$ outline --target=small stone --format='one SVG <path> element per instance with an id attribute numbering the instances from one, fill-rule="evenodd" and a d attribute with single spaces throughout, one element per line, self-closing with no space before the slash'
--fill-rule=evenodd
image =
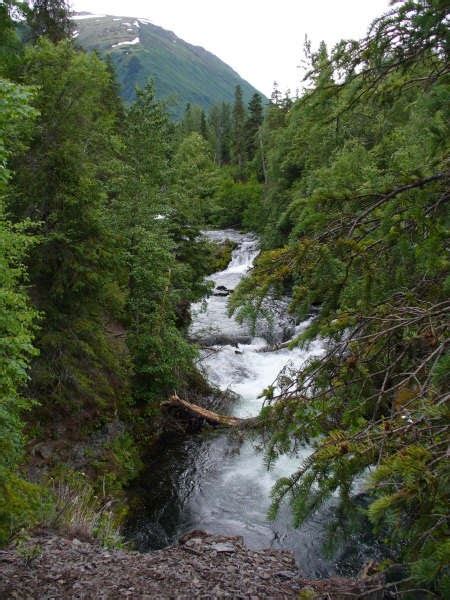
<path id="1" fill-rule="evenodd" d="M 35 450 L 44 460 L 49 460 L 53 454 L 53 450 L 51 444 L 47 444 L 43 443 Z"/>
<path id="2" fill-rule="evenodd" d="M 72 544 L 75 546 L 81 546 L 82 544 L 82 542 L 76 538 L 75 537 L 72 541 Z"/>
<path id="3" fill-rule="evenodd" d="M 200 538 L 192 538 L 190 539 L 184 543 L 184 545 L 190 547 L 204 543 L 202 542 L 204 541 Z"/>
<path id="4" fill-rule="evenodd" d="M 295 572 L 291 571 L 279 571 L 273 574 L 275 576 L 286 579 L 292 579 L 296 577 L 297 576 Z"/>
<path id="5" fill-rule="evenodd" d="M 236 552 L 236 549 L 234 545 L 226 542 L 222 543 L 218 542 L 220 543 L 212 543 L 211 548 L 215 551 L 221 553 L 226 553 L 230 552 L 232 553 Z"/>

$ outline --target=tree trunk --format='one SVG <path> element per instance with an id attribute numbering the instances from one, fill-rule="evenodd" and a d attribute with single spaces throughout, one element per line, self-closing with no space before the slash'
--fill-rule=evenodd
<path id="1" fill-rule="evenodd" d="M 220 414 L 212 411 L 189 402 L 178 397 L 178 395 L 174 394 L 168 400 L 163 402 L 162 406 L 170 408 L 171 407 L 180 408 L 189 414 L 201 419 L 214 426 L 229 427 L 242 428 L 255 426 L 259 422 L 259 417 L 241 418 Z"/>

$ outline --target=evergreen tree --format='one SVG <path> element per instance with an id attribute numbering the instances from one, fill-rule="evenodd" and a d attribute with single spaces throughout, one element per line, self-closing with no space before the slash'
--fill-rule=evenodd
<path id="1" fill-rule="evenodd" d="M 267 450 L 268 463 L 305 441 L 313 441 L 313 452 L 292 476 L 280 480 L 273 491 L 273 517 L 284 498 L 290 497 L 296 523 L 300 523 L 332 497 L 340 500 L 339 515 L 361 516 L 356 522 L 364 530 L 370 525 L 389 544 L 394 560 L 404 564 L 406 577 L 398 586 L 402 595 L 415 588 L 429 588 L 430 596 L 446 597 L 450 590 L 448 542 L 448 453 L 448 329 L 448 262 L 445 253 L 448 228 L 448 183 L 449 120 L 448 49 L 444 23 L 448 9 L 444 2 L 412 1 L 395 4 L 388 14 L 375 21 L 366 39 L 340 44 L 329 58 L 324 44 L 312 55 L 308 90 L 288 111 L 272 103 L 264 129 L 268 161 L 268 208 L 261 218 L 267 222 L 262 243 L 271 249 L 261 255 L 252 274 L 235 291 L 230 301 L 243 318 L 255 319 L 261 306 L 266 310 L 273 296 L 291 294 L 290 312 L 303 320 L 314 311 L 315 319 L 293 343 L 306 346 L 319 335 L 329 340 L 325 356 L 313 358 L 298 372 L 283 372 L 277 382 L 265 390 L 266 406 L 261 417 L 272 435 Z M 354 510 L 353 485 L 363 475 L 371 501 L 365 516 Z M 332 528 L 335 541 L 348 534 L 339 522 Z"/>
<path id="2" fill-rule="evenodd" d="M 205 141 L 208 141 L 209 137 L 209 135 L 206 117 L 205 113 L 202 109 L 200 123 L 200 130 L 199 132 Z"/>
<path id="3" fill-rule="evenodd" d="M 196 186 L 200 186 L 200 177 L 212 162 L 208 155 L 208 145 L 196 132 L 188 136 L 175 155 L 175 131 L 162 104 L 155 99 L 153 85 L 149 84 L 142 91 L 138 91 L 136 102 L 127 111 L 124 135 L 126 167 L 120 196 L 114 210 L 123 240 L 124 260 L 128 274 L 128 299 L 126 309 L 126 317 L 128 328 L 128 343 L 134 370 L 133 393 L 143 413 L 154 414 L 162 400 L 174 389 L 181 390 L 195 373 L 193 362 L 195 351 L 185 338 L 189 317 L 188 309 L 190 302 L 200 298 L 206 290 L 203 280 L 206 269 L 205 249 L 199 241 L 199 225 L 196 221 L 199 211 Z M 188 142 L 194 138 L 201 147 L 198 151 Z"/>
<path id="4" fill-rule="evenodd" d="M 67 0 L 33 0 L 31 10 L 28 11 L 27 21 L 30 29 L 31 40 L 34 42 L 43 36 L 47 37 L 50 41 L 56 43 L 66 39 L 71 39 L 74 29 L 74 25 L 70 16 L 70 8 Z"/>
<path id="5" fill-rule="evenodd" d="M 178 196 L 178 209 L 182 207 L 184 215 L 188 222 L 200 224 L 204 222 L 209 210 L 217 183 L 216 179 L 217 171 L 214 167 L 209 145 L 199 133 L 193 133 L 182 141 L 174 157 L 174 188 Z"/>
<path id="6" fill-rule="evenodd" d="M 53 417 L 56 404 L 65 411 L 93 408 L 108 401 L 113 412 L 122 395 L 120 375 L 122 371 L 120 353 L 106 337 L 104 323 L 111 314 L 120 309 L 122 298 L 117 286 L 115 241 L 114 232 L 108 229 L 106 219 L 106 188 L 102 181 L 110 163 L 115 117 L 104 108 L 104 97 L 110 93 L 111 85 L 108 69 L 95 55 L 76 52 L 69 41 L 55 46 L 43 38 L 35 47 L 26 51 L 24 73 L 27 81 L 38 88 L 35 100 L 40 116 L 29 149 L 14 162 L 15 176 L 9 199 L 9 211 L 19 220 L 28 217 L 39 223 L 39 243 L 33 247 L 28 263 L 33 300 L 43 315 L 42 327 L 36 342 L 41 354 L 33 363 L 30 394 L 42 401 L 41 412 Z"/>
<path id="7" fill-rule="evenodd" d="M 222 151 L 222 142 L 223 130 L 221 118 L 221 111 L 219 105 L 214 105 L 210 110 L 208 116 L 208 121 L 209 127 L 211 134 L 211 143 L 214 154 L 216 164 L 220 166 L 223 164 Z"/>
<path id="8" fill-rule="evenodd" d="M 154 85 L 152 81 L 141 90 L 137 89 L 136 100 L 127 112 L 125 126 L 125 141 L 127 148 L 127 155 L 126 159 L 132 171 L 129 181 L 137 186 L 137 204 L 142 193 L 149 194 L 149 201 L 142 202 L 146 210 L 153 210 L 155 215 L 159 209 L 157 205 L 158 192 L 167 181 L 169 176 L 171 155 L 173 151 L 174 137 L 174 130 L 163 104 L 156 100 Z M 186 110 L 187 115 L 192 112 L 189 104 Z M 136 215 L 129 215 L 132 219 L 136 220 Z M 132 197 L 133 193 L 129 190 L 128 194 Z"/>
<path id="9" fill-rule="evenodd" d="M 232 110 L 230 104 L 223 102 L 221 106 L 221 156 L 223 164 L 229 164 L 231 161 L 232 131 Z"/>
<path id="10" fill-rule="evenodd" d="M 17 69 L 22 48 L 21 42 L 17 33 L 18 23 L 17 18 L 23 15 L 23 10 L 22 4 L 13 0 L 7 0 L 0 3 L 0 76 L 6 76 L 13 77 Z"/>
<path id="11" fill-rule="evenodd" d="M 213 106 L 209 111 L 208 120 L 209 138 L 214 155 L 216 164 L 222 166 L 230 162 L 230 155 L 231 139 L 232 135 L 231 130 L 232 125 L 231 120 L 231 107 L 227 102 L 222 104 Z"/>
<path id="12" fill-rule="evenodd" d="M 273 89 L 271 95 L 271 100 L 270 98 L 271 104 L 272 104 L 276 106 L 280 105 L 282 100 L 282 94 L 278 87 L 278 82 L 274 80 L 273 85 Z"/>
<path id="13" fill-rule="evenodd" d="M 249 160 L 251 161 L 255 156 L 258 146 L 258 142 L 257 135 L 263 122 L 263 109 L 261 96 L 257 93 L 255 93 L 249 103 L 248 108 L 248 116 L 245 124 L 246 146 L 246 152 Z"/>
<path id="14" fill-rule="evenodd" d="M 237 178 L 242 180 L 245 176 L 246 150 L 246 140 L 245 131 L 246 113 L 243 101 L 242 90 L 238 84 L 235 89 L 235 96 L 232 114 L 232 152 L 233 162 L 237 167 Z"/>
<path id="15" fill-rule="evenodd" d="M 187 136 L 194 132 L 202 135 L 207 141 L 208 135 L 206 119 L 203 109 L 199 106 L 188 103 L 185 110 L 181 126 L 182 135 Z"/>
<path id="16" fill-rule="evenodd" d="M 185 109 L 182 122 L 182 130 L 184 135 L 188 135 L 194 131 L 195 129 L 193 118 L 192 111 L 191 103 L 187 103 Z"/>
<path id="17" fill-rule="evenodd" d="M 275 81 L 273 85 L 274 87 L 269 104 L 265 121 L 265 128 L 269 130 L 274 130 L 284 126 L 285 122 L 286 111 L 284 109 L 282 98 L 282 94 L 278 87 L 278 83 Z"/>

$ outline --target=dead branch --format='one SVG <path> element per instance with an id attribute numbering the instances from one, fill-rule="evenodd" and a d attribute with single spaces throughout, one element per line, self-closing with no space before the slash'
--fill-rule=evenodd
<path id="1" fill-rule="evenodd" d="M 162 403 L 163 407 L 172 408 L 170 407 L 181 409 L 190 415 L 203 420 L 213 426 L 241 428 L 255 427 L 259 421 L 259 417 L 242 418 L 220 414 L 195 404 L 182 399 L 177 394 L 173 394 L 168 400 Z"/>

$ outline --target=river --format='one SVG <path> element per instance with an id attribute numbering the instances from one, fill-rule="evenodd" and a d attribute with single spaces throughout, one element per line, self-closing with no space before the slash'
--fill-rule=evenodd
<path id="1" fill-rule="evenodd" d="M 310 577 L 323 577 L 335 573 L 337 557 L 325 558 L 323 548 L 330 507 L 310 519 L 298 529 L 293 528 L 289 506 L 283 506 L 276 520 L 271 522 L 266 519 L 271 488 L 279 477 L 291 474 L 311 451 L 305 446 L 295 457 L 283 456 L 268 472 L 258 440 L 237 439 L 236 433 L 210 433 L 187 436 L 173 436 L 162 441 L 134 492 L 139 501 L 134 507 L 127 534 L 142 551 L 160 548 L 175 542 L 181 535 L 193 529 L 201 529 L 212 533 L 243 536 L 245 543 L 251 548 L 280 548 L 293 550 L 297 562 L 304 574 Z M 273 382 L 282 368 L 298 368 L 312 355 L 319 355 L 325 350 L 322 341 L 314 342 L 308 351 L 283 349 L 273 352 L 259 352 L 269 343 L 280 342 L 298 333 L 307 323 L 294 324 L 282 315 L 270 328 L 261 322 L 255 338 L 246 326 L 239 324 L 227 315 L 227 293 L 234 289 L 251 267 L 259 251 L 257 238 L 250 234 L 242 234 L 232 230 L 205 232 L 209 238 L 218 242 L 229 239 L 237 243 L 228 268 L 211 276 L 216 292 L 191 308 L 193 318 L 190 335 L 201 344 L 201 368 L 210 382 L 219 389 L 233 391 L 237 396 L 228 412 L 241 417 L 257 415 L 262 405 L 261 391 Z"/>

